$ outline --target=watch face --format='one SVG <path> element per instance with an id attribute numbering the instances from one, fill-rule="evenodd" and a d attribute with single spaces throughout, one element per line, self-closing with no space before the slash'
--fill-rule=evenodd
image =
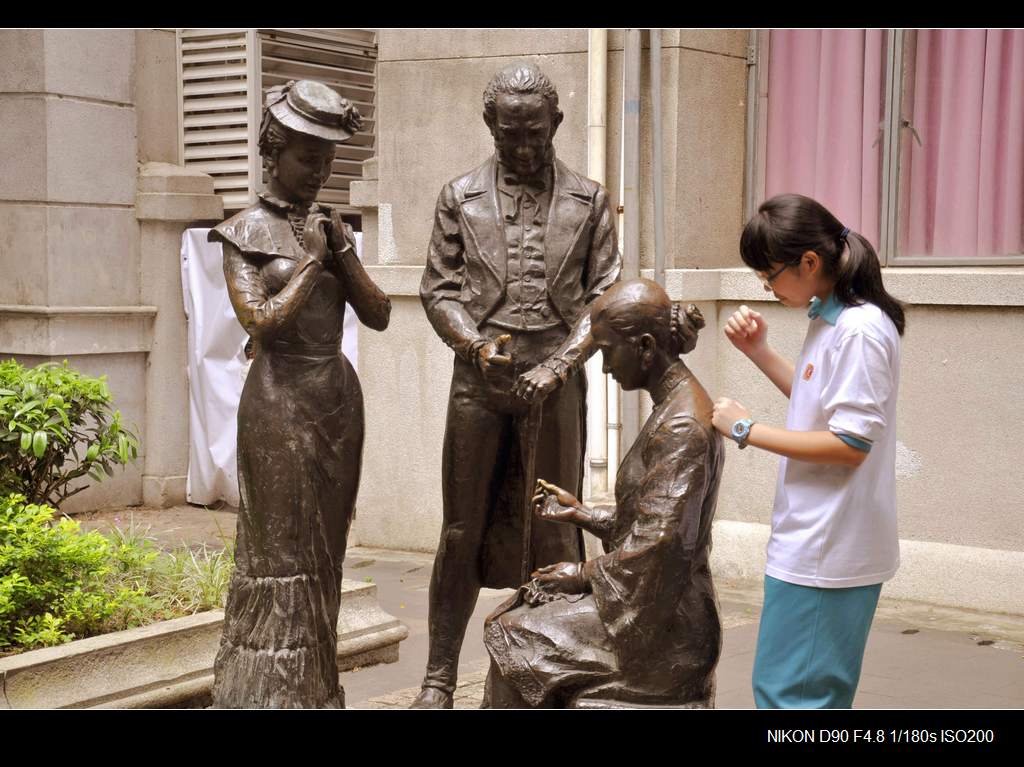
<path id="1" fill-rule="evenodd" d="M 740 439 L 746 436 L 749 431 L 749 427 L 741 421 L 737 421 L 732 428 L 732 434 L 735 438 Z"/>

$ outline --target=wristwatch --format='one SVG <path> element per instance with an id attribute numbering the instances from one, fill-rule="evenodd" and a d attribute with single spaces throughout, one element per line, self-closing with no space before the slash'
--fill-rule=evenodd
<path id="1" fill-rule="evenodd" d="M 754 423 L 753 419 L 741 419 L 736 421 L 731 428 L 730 435 L 737 443 L 741 450 L 746 447 L 751 428 Z"/>

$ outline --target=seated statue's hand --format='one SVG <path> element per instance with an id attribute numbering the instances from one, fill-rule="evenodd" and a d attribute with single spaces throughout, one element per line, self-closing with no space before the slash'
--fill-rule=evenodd
<path id="1" fill-rule="evenodd" d="M 589 585 L 583 573 L 583 564 L 579 563 L 562 562 L 540 568 L 531 575 L 540 587 L 546 591 L 554 593 L 565 593 L 574 594 L 587 592 Z"/>
<path id="2" fill-rule="evenodd" d="M 538 518 L 548 521 L 575 524 L 582 504 L 570 493 L 557 486 L 542 479 L 538 479 L 534 495 L 532 499 L 535 514 Z"/>
<path id="3" fill-rule="evenodd" d="M 330 220 L 321 212 L 313 212 L 307 217 L 303 233 L 303 243 L 308 254 L 323 264 L 329 252 L 325 228 Z"/>
<path id="4" fill-rule="evenodd" d="M 514 394 L 529 402 L 540 402 L 556 389 L 561 382 L 557 375 L 549 368 L 540 364 L 519 376 L 513 389 Z"/>
<path id="5" fill-rule="evenodd" d="M 488 375 L 497 367 L 504 367 L 512 364 L 511 355 L 504 353 L 504 348 L 511 340 L 511 335 L 505 334 L 485 343 L 477 351 L 477 364 L 483 375 Z"/>

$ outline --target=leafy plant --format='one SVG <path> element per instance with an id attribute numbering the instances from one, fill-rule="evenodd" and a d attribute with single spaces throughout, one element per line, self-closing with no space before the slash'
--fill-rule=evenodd
<path id="1" fill-rule="evenodd" d="M 54 523 L 55 511 L 46 505 L 26 504 L 24 496 L 11 495 L 0 499 L 0 648 L 59 644 L 98 626 L 103 626 L 120 611 L 143 596 L 142 592 L 127 586 L 109 583 L 112 548 L 108 540 L 97 532 L 82 533 L 78 523 L 66 517 Z"/>
<path id="2" fill-rule="evenodd" d="M 71 484 L 85 475 L 98 482 L 112 475 L 114 464 L 126 465 L 138 457 L 138 438 L 122 424 L 120 411 L 112 410 L 112 398 L 104 376 L 97 378 L 85 376 L 69 366 L 66 360 L 61 364 L 51 362 L 27 369 L 14 360 L 0 362 L 0 495 L 15 493 L 23 495 L 29 503 L 57 505 L 84 489 L 87 484 L 71 489 Z"/>
<path id="3" fill-rule="evenodd" d="M 54 509 L 44 505 L 26 504 L 23 495 L 0 498 L 0 653 L 53 645 L 79 638 L 133 627 L 223 606 L 234 562 L 231 545 L 222 550 L 180 548 L 168 553 L 161 552 L 152 536 L 131 519 L 127 528 L 114 528 L 105 535 L 97 531 L 83 533 L 76 521 L 65 517 L 56 521 Z"/>
<path id="4" fill-rule="evenodd" d="M 180 547 L 168 552 L 159 551 L 148 527 L 140 528 L 131 517 L 127 528 L 114 527 L 106 533 L 112 544 L 115 563 L 115 572 L 123 585 L 140 589 L 159 603 L 159 608 L 169 614 L 182 615 L 223 607 L 234 563 L 233 542 L 221 536 L 225 543 L 224 549 L 211 548 L 204 544 L 194 548 Z"/>

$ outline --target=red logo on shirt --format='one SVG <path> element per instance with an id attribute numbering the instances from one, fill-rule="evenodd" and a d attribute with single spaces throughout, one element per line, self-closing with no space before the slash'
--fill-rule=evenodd
<path id="1" fill-rule="evenodd" d="M 808 363 L 803 373 L 803 380 L 809 381 L 813 375 L 814 367 L 812 363 Z"/>

